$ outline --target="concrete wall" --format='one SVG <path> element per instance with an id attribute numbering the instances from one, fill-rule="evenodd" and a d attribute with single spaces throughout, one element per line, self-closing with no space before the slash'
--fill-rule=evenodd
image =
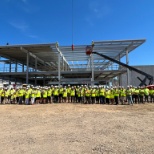
<path id="1" fill-rule="evenodd" d="M 130 85 L 137 86 L 141 83 L 140 82 L 137 77 L 142 78 L 140 79 L 144 79 L 144 76 L 137 73 L 133 71 L 130 71 Z M 154 65 L 144 65 L 146 66 L 142 65 L 144 66 L 132 66 L 144 72 L 153 76 L 154 76 Z M 121 78 L 120 81 L 121 85 L 126 87 L 127 85 L 127 74 L 123 74 L 122 76 L 121 74 Z M 146 82 L 147 86 L 149 82 L 149 81 L 148 79 Z"/>

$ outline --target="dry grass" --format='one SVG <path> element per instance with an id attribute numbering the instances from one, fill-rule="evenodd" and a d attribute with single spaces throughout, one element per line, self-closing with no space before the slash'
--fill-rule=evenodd
<path id="1" fill-rule="evenodd" d="M 126 153 L 135 154 L 154 154 L 154 104 L 146 104 L 130 106 L 126 105 L 113 106 L 105 105 L 93 105 L 71 104 L 48 104 L 46 105 L 36 105 L 30 106 L 20 105 L 0 105 L 0 125 L 1 123 L 0 132 L 0 153 L 3 154 L 35 154 L 33 153 L 42 154 L 98 154 L 113 153 L 122 154 Z"/>

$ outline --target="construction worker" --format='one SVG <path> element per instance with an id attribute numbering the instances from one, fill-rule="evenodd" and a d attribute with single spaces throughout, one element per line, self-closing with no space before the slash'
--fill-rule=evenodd
<path id="1" fill-rule="evenodd" d="M 64 87 L 63 92 L 63 97 L 62 95 L 63 99 L 63 103 L 66 103 L 67 101 L 67 89 L 68 88 Z"/>
<path id="2" fill-rule="evenodd" d="M 36 93 L 35 98 L 36 96 L 35 101 L 36 105 L 37 104 L 41 103 L 42 93 L 41 95 L 42 92 L 41 87 L 37 87 L 36 89 Z"/>
<path id="3" fill-rule="evenodd" d="M 142 87 L 140 87 L 139 91 L 139 95 L 140 103 L 144 103 L 144 88 Z"/>
<path id="4" fill-rule="evenodd" d="M 70 103 L 71 101 L 71 89 L 70 85 L 68 85 L 67 90 L 67 102 Z"/>
<path id="5" fill-rule="evenodd" d="M 16 90 L 13 88 L 11 88 L 10 93 L 10 104 L 15 104 L 16 94 L 15 96 Z"/>
<path id="6" fill-rule="evenodd" d="M 134 89 L 133 92 L 134 100 L 136 104 L 139 103 L 139 88 L 135 87 L 135 91 Z"/>
<path id="7" fill-rule="evenodd" d="M 114 103 L 114 99 L 115 101 L 114 96 L 114 91 L 112 87 L 110 90 L 109 103 L 113 105 Z"/>
<path id="8" fill-rule="evenodd" d="M 29 88 L 26 88 L 25 93 L 25 103 L 26 105 L 30 105 L 30 93 Z"/>
<path id="9" fill-rule="evenodd" d="M 71 103 L 75 103 L 75 87 L 71 87 L 71 92 L 70 90 L 71 98 Z"/>
<path id="10" fill-rule="evenodd" d="M 102 88 L 100 85 L 99 92 L 99 96 L 100 104 L 105 104 L 105 90 L 104 85 Z"/>
<path id="11" fill-rule="evenodd" d="M 96 92 L 95 90 L 96 94 L 96 104 L 99 104 L 99 95 L 100 91 L 99 87 L 96 87 Z"/>
<path id="12" fill-rule="evenodd" d="M 54 97 L 54 102 L 57 103 L 58 103 L 59 99 L 58 101 L 59 91 L 58 86 L 55 86 L 53 93 Z"/>
<path id="13" fill-rule="evenodd" d="M 87 87 L 85 90 L 85 102 L 86 104 L 90 104 L 91 100 L 90 101 L 91 93 L 91 92 L 89 88 Z"/>
<path id="14" fill-rule="evenodd" d="M 91 96 L 92 104 L 95 104 L 96 98 L 96 89 L 93 87 L 91 91 Z"/>
<path id="15" fill-rule="evenodd" d="M 52 91 L 50 87 L 48 87 L 47 90 L 47 102 L 50 103 L 51 103 L 51 93 Z"/>
<path id="16" fill-rule="evenodd" d="M 80 100 L 81 98 L 81 103 L 84 103 L 85 91 L 85 90 L 82 86 L 80 92 L 80 98 L 81 96 Z"/>
<path id="17" fill-rule="evenodd" d="M 9 92 L 7 87 L 5 87 L 4 90 L 4 104 L 8 104 L 8 98 Z"/>
<path id="18" fill-rule="evenodd" d="M 120 97 L 120 101 L 123 106 L 126 100 L 126 89 L 123 87 L 121 87 L 119 97 Z"/>
<path id="19" fill-rule="evenodd" d="M 36 103 L 35 102 L 37 92 L 36 87 L 32 87 L 31 98 L 31 103 L 32 105 Z"/>
<path id="20" fill-rule="evenodd" d="M 154 87 L 151 87 L 149 91 L 150 101 L 151 103 L 154 102 Z"/>
<path id="21" fill-rule="evenodd" d="M 63 88 L 64 87 L 60 86 L 59 91 L 59 103 L 62 103 L 63 97 Z"/>
<path id="22" fill-rule="evenodd" d="M 109 104 L 110 104 L 110 92 L 109 88 L 106 88 L 105 91 L 105 95 L 106 103 Z"/>
<path id="23" fill-rule="evenodd" d="M 128 86 L 126 90 L 126 97 L 129 104 L 130 106 L 132 104 L 133 106 L 132 93 L 131 87 Z"/>
<path id="24" fill-rule="evenodd" d="M 114 89 L 114 97 L 116 105 L 118 105 L 119 101 L 119 96 L 120 92 L 118 88 L 116 86 Z"/>
<path id="25" fill-rule="evenodd" d="M 149 104 L 149 89 L 146 87 L 144 87 L 144 94 L 145 102 L 148 102 Z"/>
<path id="26" fill-rule="evenodd" d="M 2 95 L 3 89 L 4 88 L 0 87 L 0 104 L 2 104 Z"/>

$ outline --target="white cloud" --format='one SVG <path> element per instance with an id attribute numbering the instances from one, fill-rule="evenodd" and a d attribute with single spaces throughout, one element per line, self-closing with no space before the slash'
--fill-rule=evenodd
<path id="1" fill-rule="evenodd" d="M 26 36 L 32 38 L 38 38 L 38 36 L 36 35 L 31 34 L 27 34 Z"/>
<path id="2" fill-rule="evenodd" d="M 90 0 L 89 7 L 89 8 L 92 14 L 92 17 L 95 18 L 99 19 L 107 16 L 111 13 L 111 8 L 105 3 L 101 0 L 92 0 L 91 2 Z"/>
<path id="3" fill-rule="evenodd" d="M 29 27 L 29 25 L 24 21 L 12 21 L 8 23 L 10 24 L 10 25 L 19 30 L 23 32 L 25 32 Z"/>

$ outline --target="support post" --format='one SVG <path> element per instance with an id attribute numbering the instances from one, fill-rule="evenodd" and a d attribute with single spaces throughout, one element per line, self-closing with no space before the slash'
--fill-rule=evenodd
<path id="1" fill-rule="evenodd" d="M 45 86 L 45 74 L 43 77 L 43 86 Z"/>
<path id="2" fill-rule="evenodd" d="M 60 57 L 61 59 L 60 54 L 58 54 L 58 77 L 59 85 L 60 87 L 60 82 L 61 78 L 60 80 L 61 73 L 60 70 L 61 72 L 60 67 Z"/>
<path id="3" fill-rule="evenodd" d="M 37 70 L 37 57 L 35 57 L 35 73 Z"/>
<path id="4" fill-rule="evenodd" d="M 9 71 L 10 73 L 11 71 L 11 61 L 10 59 Z"/>
<path id="5" fill-rule="evenodd" d="M 92 75 L 91 82 L 91 86 L 95 85 L 94 84 L 94 63 L 93 54 L 91 54 L 91 67 Z"/>
<path id="6" fill-rule="evenodd" d="M 17 65 L 17 61 L 15 64 L 15 71 L 16 73 L 18 68 Z"/>
<path id="7" fill-rule="evenodd" d="M 27 64 L 26 77 L 26 84 L 28 84 L 29 80 L 29 52 L 27 52 Z"/>
<path id="8" fill-rule="evenodd" d="M 24 64 L 22 64 L 22 72 L 24 72 Z"/>
<path id="9" fill-rule="evenodd" d="M 127 85 L 130 85 L 130 71 L 127 67 Z M 128 49 L 126 49 L 126 64 L 129 65 L 129 60 L 128 53 Z"/>
<path id="10" fill-rule="evenodd" d="M 121 86 L 121 75 L 119 75 L 119 86 Z M 121 57 L 119 53 L 119 63 L 121 61 Z M 118 69 L 121 70 L 121 66 L 120 64 Z"/>

